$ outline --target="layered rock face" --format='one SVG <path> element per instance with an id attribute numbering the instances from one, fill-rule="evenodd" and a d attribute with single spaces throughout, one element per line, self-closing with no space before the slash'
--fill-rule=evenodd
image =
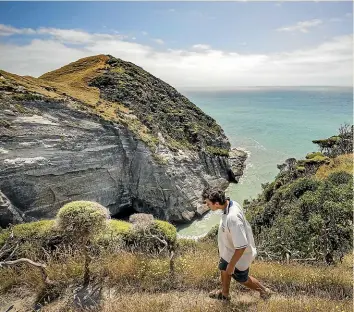
<path id="1" fill-rule="evenodd" d="M 122 70 L 113 70 L 112 64 L 117 63 L 125 66 L 124 72 L 131 74 L 129 68 L 135 65 L 107 56 L 100 56 L 95 58 L 89 58 L 90 64 L 98 58 L 103 65 L 95 71 L 94 77 L 79 76 L 80 82 L 71 80 L 69 84 L 63 84 L 63 75 L 81 70 L 83 61 L 79 60 L 80 70 L 71 64 L 70 71 L 66 69 L 44 75 L 42 79 L 15 76 L 1 71 L 0 92 L 0 226 L 21 222 L 54 217 L 59 208 L 69 201 L 80 200 L 96 201 L 108 208 L 113 217 L 122 217 L 137 212 L 151 213 L 157 218 L 175 222 L 187 222 L 206 211 L 200 200 L 201 192 L 206 185 L 216 184 L 226 188 L 230 180 L 237 181 L 242 174 L 244 158 L 232 157 L 239 160 L 236 172 L 231 171 L 229 157 L 221 154 L 230 151 L 230 145 L 221 128 L 212 120 L 171 87 L 146 72 L 135 72 L 136 79 L 130 80 L 133 85 L 140 79 L 148 79 L 133 91 L 131 85 L 125 82 L 125 88 L 121 89 L 115 79 L 122 74 Z M 168 113 L 173 101 L 173 110 L 179 109 L 179 117 L 175 121 L 172 114 L 161 122 L 154 120 Z M 81 82 L 87 83 L 87 93 L 76 91 L 84 86 Z M 155 87 L 147 85 L 149 80 L 155 81 Z M 139 95 L 145 89 L 145 96 L 136 97 L 136 91 Z M 190 130 L 191 122 L 198 126 Z M 146 109 L 151 106 L 152 114 Z M 109 83 L 104 79 L 112 77 Z M 216 134 L 208 130 L 212 127 Z M 161 111 L 162 106 L 168 111 Z M 185 106 L 179 104 L 181 100 Z"/>

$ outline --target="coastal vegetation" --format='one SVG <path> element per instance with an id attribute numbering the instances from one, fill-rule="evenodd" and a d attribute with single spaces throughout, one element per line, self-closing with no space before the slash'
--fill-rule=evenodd
<path id="1" fill-rule="evenodd" d="M 246 201 L 244 206 L 256 238 L 260 256 L 270 259 L 284 259 L 288 257 L 302 259 L 321 260 L 330 264 L 343 259 L 344 255 L 352 250 L 353 235 L 352 231 L 353 175 L 353 156 L 352 152 L 353 128 L 346 125 L 339 129 L 339 135 L 326 139 L 312 141 L 320 146 L 322 152 L 315 152 L 307 154 L 304 160 L 289 159 L 283 164 L 277 166 L 280 170 L 274 181 L 263 185 L 263 192 L 255 199 L 250 202 Z"/>

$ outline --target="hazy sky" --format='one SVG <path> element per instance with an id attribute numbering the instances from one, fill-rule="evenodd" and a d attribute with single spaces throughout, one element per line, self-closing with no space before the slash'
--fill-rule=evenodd
<path id="1" fill-rule="evenodd" d="M 244 2 L 66 2 L 0 2 L 0 68 L 17 74 L 37 76 L 85 56 L 100 54 L 108 54 L 136 64 L 174 86 L 183 89 L 231 89 L 241 86 L 321 86 L 325 85 L 342 86 L 352 85 L 353 65 L 353 2 Z"/>

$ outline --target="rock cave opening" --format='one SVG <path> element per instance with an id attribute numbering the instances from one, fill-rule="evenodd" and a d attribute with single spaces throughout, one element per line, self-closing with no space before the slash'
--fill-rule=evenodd
<path id="1" fill-rule="evenodd" d="M 111 217 L 113 219 L 125 220 L 128 221 L 130 216 L 131 215 L 139 212 L 135 210 L 133 206 L 127 206 L 117 213 L 116 214 L 112 214 Z"/>

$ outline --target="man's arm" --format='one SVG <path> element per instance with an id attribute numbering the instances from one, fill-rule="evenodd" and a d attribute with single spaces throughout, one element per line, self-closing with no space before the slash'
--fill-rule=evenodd
<path id="1" fill-rule="evenodd" d="M 236 249 L 227 267 L 226 272 L 228 275 L 232 275 L 234 272 L 235 267 L 237 263 L 243 254 L 247 247 L 243 247 L 245 248 Z"/>

